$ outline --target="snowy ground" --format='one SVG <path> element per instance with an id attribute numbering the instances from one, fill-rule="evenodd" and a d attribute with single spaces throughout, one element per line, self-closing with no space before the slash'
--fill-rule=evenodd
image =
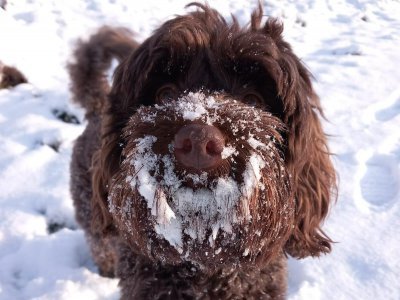
<path id="1" fill-rule="evenodd" d="M 290 260 L 289 299 L 400 299 L 400 76 L 400 2 L 396 0 L 306 0 L 302 1 L 276 0 L 264 4 L 266 14 L 280 17 L 285 24 L 285 36 L 316 77 L 316 85 L 329 122 L 324 123 L 326 132 L 331 134 L 330 143 L 332 151 L 336 153 L 335 164 L 340 176 L 340 192 L 338 201 L 325 225 L 326 230 L 337 243 L 332 254 L 318 259 Z M 68 78 L 65 68 L 75 40 L 88 34 L 102 24 L 125 25 L 137 32 L 138 40 L 144 40 L 158 24 L 174 14 L 184 12 L 185 1 L 169 1 L 151 0 L 143 1 L 115 0 L 58 1 L 52 0 L 10 0 L 6 11 L 0 10 L 0 60 L 9 65 L 14 65 L 24 72 L 31 83 L 9 90 L 0 90 L 0 299 L 118 299 L 117 281 L 100 277 L 90 257 L 83 235 L 74 221 L 72 204 L 68 189 L 68 167 L 73 141 L 83 129 L 83 124 L 67 123 L 60 120 L 61 112 L 73 113 L 82 123 L 82 112 L 69 103 Z M 227 17 L 233 12 L 245 24 L 257 1 L 209 1 Z"/>

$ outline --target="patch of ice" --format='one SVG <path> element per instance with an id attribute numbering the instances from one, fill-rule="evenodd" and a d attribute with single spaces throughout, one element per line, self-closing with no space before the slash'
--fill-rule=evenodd
<path id="1" fill-rule="evenodd" d="M 261 176 L 261 171 L 265 166 L 265 160 L 259 155 L 255 153 L 253 153 L 250 157 L 248 165 L 245 172 L 245 186 L 251 190 L 253 189 L 256 184 L 260 181 L 262 174 Z"/>
<path id="2" fill-rule="evenodd" d="M 171 155 L 165 155 L 162 157 L 162 161 L 164 165 L 164 171 L 163 180 L 164 184 L 170 188 L 175 189 L 177 189 L 181 183 L 174 170 L 175 170 L 174 161 Z"/>
<path id="3" fill-rule="evenodd" d="M 174 213 L 169 205 L 168 205 L 165 193 L 160 188 L 157 197 L 156 211 L 155 211 L 151 213 L 157 217 L 157 223 L 161 225 L 165 225 L 171 223 L 171 219 L 176 219 L 175 213 Z M 153 205 L 153 209 L 155 208 Z"/>
<path id="4" fill-rule="evenodd" d="M 224 147 L 222 152 L 221 155 L 222 159 L 225 159 L 229 157 L 235 153 L 236 151 L 236 149 L 230 145 L 228 145 Z"/>
<path id="5" fill-rule="evenodd" d="M 208 174 L 205 172 L 200 173 L 202 174 L 186 174 L 186 177 L 191 179 L 192 180 L 194 184 L 206 184 L 208 179 Z"/>
<path id="6" fill-rule="evenodd" d="M 183 111 L 182 116 L 184 120 L 188 120 L 193 121 L 200 118 L 207 113 L 207 111 L 205 107 L 199 102 L 195 103 L 191 102 L 179 102 L 179 108 Z"/>
<path id="7" fill-rule="evenodd" d="M 247 141 L 250 146 L 255 150 L 259 149 L 263 149 L 267 146 L 266 145 L 258 140 L 257 141 L 254 137 L 250 137 Z"/>
<path id="8" fill-rule="evenodd" d="M 243 195 L 241 205 L 242 210 L 245 220 L 250 220 L 251 218 L 249 198 L 250 200 L 254 190 L 259 184 L 261 177 L 261 171 L 265 166 L 265 162 L 262 157 L 255 153 L 253 153 L 250 158 L 245 171 L 243 175 L 243 184 L 241 187 L 241 194 Z"/>
<path id="9" fill-rule="evenodd" d="M 135 169 L 137 174 L 131 181 L 131 186 L 138 189 L 139 194 L 143 196 L 147 201 L 149 208 L 152 208 L 155 197 L 157 187 L 157 183 L 155 178 L 150 175 L 150 170 L 157 164 L 158 158 L 156 154 L 152 150 L 152 145 L 156 142 L 157 138 L 153 136 L 146 136 L 143 138 L 137 140 L 137 149 L 136 147 L 137 154 L 131 162 Z"/>
<path id="10" fill-rule="evenodd" d="M 154 228 L 156 233 L 162 236 L 168 241 L 171 246 L 175 247 L 179 253 L 182 253 L 182 231 L 181 224 L 180 220 L 176 219 L 171 219 L 170 222 L 163 224 L 155 224 Z"/>
<path id="11" fill-rule="evenodd" d="M 200 189 L 195 191 L 191 188 L 183 187 L 177 190 L 172 197 L 175 204 L 176 213 L 180 216 L 182 223 L 186 226 L 184 231 L 194 239 L 201 241 L 205 239 L 206 229 L 212 227 L 214 232 L 213 239 L 215 239 L 219 229 L 229 233 L 232 229 L 232 224 L 236 218 L 236 205 L 240 197 L 240 192 L 237 183 L 231 178 L 226 179 L 220 177 L 214 189 Z"/>
<path id="12" fill-rule="evenodd" d="M 210 114 L 209 111 L 219 106 L 218 103 L 213 95 L 207 96 L 201 92 L 191 92 L 182 97 L 178 103 L 177 108 L 177 112 L 181 115 L 184 120 L 194 121 L 202 119 L 206 124 L 211 125 L 217 120 L 217 117 Z"/>

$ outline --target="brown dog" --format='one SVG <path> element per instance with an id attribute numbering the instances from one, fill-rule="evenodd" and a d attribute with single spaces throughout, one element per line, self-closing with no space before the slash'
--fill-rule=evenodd
<path id="1" fill-rule="evenodd" d="M 127 30 L 103 28 L 86 42 L 80 44 L 75 54 L 77 63 L 70 65 L 74 100 L 86 108 L 87 127 L 76 143 L 71 166 L 71 188 L 79 222 L 85 230 L 95 260 L 102 274 L 119 276 L 123 299 L 284 299 L 286 290 L 286 254 L 299 258 L 327 253 L 331 250 L 331 241 L 320 228 L 332 200 L 331 193 L 336 190 L 335 174 L 319 119 L 321 107 L 312 87 L 309 73 L 282 37 L 282 25 L 271 17 L 262 25 L 262 7 L 252 14 L 250 27 L 241 28 L 235 18 L 230 25 L 219 13 L 205 5 L 193 4 L 198 10 L 166 22 L 140 45 L 132 40 Z M 113 56 L 120 60 L 110 91 L 105 75 Z"/>

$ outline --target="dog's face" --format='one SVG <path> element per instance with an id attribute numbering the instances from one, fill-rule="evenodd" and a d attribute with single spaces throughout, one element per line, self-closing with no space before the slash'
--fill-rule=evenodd
<path id="1" fill-rule="evenodd" d="M 223 93 L 207 95 L 202 92 L 190 92 L 173 99 L 165 99 L 160 105 L 140 107 L 122 131 L 126 142 L 122 153 L 123 159 L 120 169 L 112 179 L 109 197 L 109 207 L 122 231 L 127 233 L 127 238 L 146 251 L 148 255 L 169 263 L 174 263 L 188 260 L 210 268 L 251 262 L 281 251 L 293 224 L 294 204 L 289 175 L 286 169 L 282 150 L 284 146 L 281 134 L 284 129 L 282 122 L 264 110 L 247 105 Z"/>
<path id="2" fill-rule="evenodd" d="M 261 9 L 253 14 L 251 28 L 243 29 L 235 22 L 230 25 L 215 11 L 201 5 L 201 10 L 167 22 L 137 49 L 134 54 L 117 69 L 110 98 L 110 105 L 104 118 L 102 147 L 98 153 L 94 179 L 94 226 L 103 229 L 114 223 L 135 252 L 164 263 L 175 264 L 190 261 L 208 271 L 224 267 L 235 267 L 265 263 L 286 251 L 295 256 L 301 257 L 329 251 L 329 240 L 318 228 L 327 212 L 330 191 L 334 184 L 334 174 L 315 109 L 319 109 L 318 101 L 312 91 L 309 74 L 281 37 L 282 28 L 276 21 L 270 20 L 261 28 Z"/>

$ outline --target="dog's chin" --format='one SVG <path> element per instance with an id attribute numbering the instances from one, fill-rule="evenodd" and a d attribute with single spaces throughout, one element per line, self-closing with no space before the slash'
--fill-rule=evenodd
<path id="1" fill-rule="evenodd" d="M 145 256 L 152 260 L 171 265 L 183 264 L 188 262 L 207 273 L 212 273 L 220 269 L 251 268 L 258 264 L 267 262 L 279 255 L 292 227 L 293 213 L 293 201 L 288 188 L 278 191 L 266 185 L 266 181 L 262 179 L 258 182 L 256 176 L 251 183 L 237 182 L 231 177 L 221 177 L 211 182 L 207 182 L 207 176 L 203 174 L 202 178 L 189 179 L 197 184 L 196 189 L 182 183 L 175 190 L 169 185 L 147 185 L 143 182 L 135 182 L 135 190 L 129 186 L 115 184 L 110 199 L 110 208 L 120 229 L 135 252 Z M 143 180 L 145 174 L 139 174 L 135 180 Z M 154 193 L 149 193 L 149 189 L 154 189 Z"/>
<path id="2" fill-rule="evenodd" d="M 136 252 L 139 247 L 141 254 L 152 260 L 169 265 L 177 265 L 189 263 L 206 273 L 213 273 L 220 269 L 250 268 L 262 262 L 266 262 L 274 258 L 282 247 L 278 239 L 284 239 L 290 223 L 279 226 L 275 224 L 266 225 L 266 219 L 260 216 L 258 211 L 250 211 L 249 204 L 258 200 L 256 190 L 253 199 L 245 199 L 235 187 L 230 187 L 229 196 L 224 197 L 226 203 L 222 206 L 222 199 L 218 199 L 217 190 L 203 187 L 195 190 L 189 187 L 182 186 L 171 196 L 166 196 L 167 192 L 158 191 L 155 207 L 151 214 L 141 210 L 139 220 L 137 214 L 119 225 L 123 232 L 129 231 L 128 226 L 133 229 L 126 236 L 129 243 Z M 134 224 L 146 224 L 147 230 L 141 234 L 136 229 Z M 266 227 L 260 230 L 258 226 L 259 222 L 264 223 Z M 290 220 L 290 210 L 282 213 L 287 215 Z M 270 215 L 265 212 L 259 212 L 265 215 Z M 148 202 L 142 198 L 142 203 Z"/>

